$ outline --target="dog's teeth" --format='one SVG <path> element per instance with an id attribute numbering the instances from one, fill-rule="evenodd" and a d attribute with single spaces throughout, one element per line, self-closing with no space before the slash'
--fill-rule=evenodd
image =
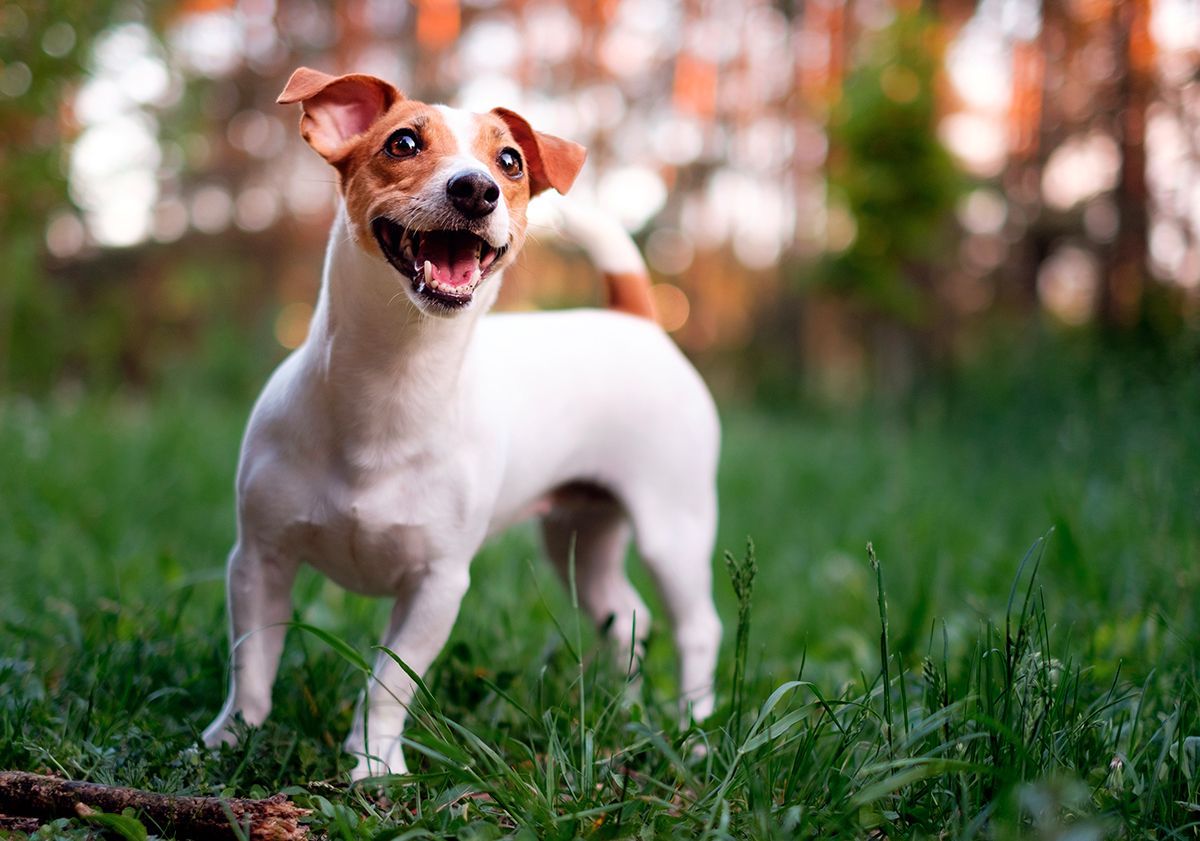
<path id="1" fill-rule="evenodd" d="M 430 260 L 425 260 L 423 269 L 424 275 L 424 280 L 427 285 L 432 285 L 432 264 Z"/>

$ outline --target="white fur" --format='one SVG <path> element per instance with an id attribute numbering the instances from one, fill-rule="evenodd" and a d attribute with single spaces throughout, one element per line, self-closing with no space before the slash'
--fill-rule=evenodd
<path id="1" fill-rule="evenodd" d="M 421 674 L 446 643 L 468 583 L 470 563 L 484 539 L 532 513 L 547 512 L 543 524 L 548 551 L 561 572 L 573 542 L 582 604 L 626 651 L 639 650 L 651 620 L 624 572 L 624 553 L 630 530 L 663 599 L 679 653 L 681 699 L 699 720 L 709 715 L 720 625 L 711 597 L 711 554 L 717 513 L 715 489 L 719 427 L 712 399 L 695 370 L 658 326 L 641 318 L 595 310 L 483 316 L 495 297 L 500 278 L 484 279 L 471 306 L 453 317 L 426 317 L 400 288 L 408 285 L 383 259 L 353 241 L 343 205 L 331 234 L 321 292 L 308 339 L 274 373 L 253 410 L 244 439 L 238 475 L 238 539 L 229 561 L 228 589 L 234 650 L 228 701 L 203 736 L 209 745 L 229 741 L 235 714 L 255 726 L 265 719 L 291 605 L 290 589 L 298 564 L 309 563 L 345 588 L 397 599 L 383 644 Z M 406 770 L 400 739 L 414 685 L 390 658 L 379 656 L 366 698 L 367 729 L 358 714 L 346 748 L 361 757 L 353 777 Z M 609 490 L 617 503 L 581 503 L 552 495 L 557 488 L 580 480 Z"/>
<path id="2" fill-rule="evenodd" d="M 553 193 L 541 195 L 530 207 L 530 221 L 550 226 L 559 235 L 576 242 L 586 250 L 600 271 L 615 274 L 646 274 L 646 266 L 636 245 L 617 220 Z"/>

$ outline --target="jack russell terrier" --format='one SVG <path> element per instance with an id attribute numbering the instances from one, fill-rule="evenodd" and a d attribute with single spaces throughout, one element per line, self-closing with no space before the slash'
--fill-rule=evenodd
<path id="1" fill-rule="evenodd" d="M 581 242 L 607 279 L 613 309 L 484 316 L 496 298 L 502 274 L 525 243 L 529 199 L 550 188 L 566 193 L 585 160 L 583 146 L 533 130 L 521 116 L 503 108 L 480 115 L 410 100 L 379 78 L 360 74 L 335 76 L 300 67 L 291 77 L 277 102 L 302 104 L 301 134 L 338 171 L 340 200 L 326 255 L 321 290 L 307 339 L 273 374 L 253 409 L 243 441 L 237 478 L 238 538 L 229 558 L 227 583 L 232 659 L 228 699 L 202 738 L 208 746 L 232 742 L 235 716 L 254 726 L 265 720 L 292 606 L 290 592 L 299 563 L 308 563 L 348 590 L 396 599 L 383 645 L 421 675 L 446 643 L 470 580 L 470 561 L 486 538 L 529 516 L 540 516 L 546 551 L 564 577 L 574 554 L 578 595 L 589 616 L 633 663 L 651 626 L 648 610 L 626 576 L 625 555 L 631 533 L 668 614 L 677 651 L 682 709 L 701 721 L 713 711 L 713 684 L 721 627 L 712 599 L 711 555 L 714 543 L 719 424 L 713 401 L 699 375 L 654 320 L 645 265 L 628 235 L 611 220 L 566 204 L 557 211 L 563 228 Z M 353 779 L 406 771 L 401 736 L 415 684 L 391 658 L 381 653 L 345 747 L 360 758 Z"/>

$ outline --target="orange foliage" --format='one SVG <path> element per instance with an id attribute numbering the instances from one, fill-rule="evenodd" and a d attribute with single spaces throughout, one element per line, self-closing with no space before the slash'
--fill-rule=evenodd
<path id="1" fill-rule="evenodd" d="M 235 5 L 234 0 L 185 0 L 178 5 L 176 12 L 180 15 L 204 14 L 232 9 Z"/>
<path id="2" fill-rule="evenodd" d="M 1149 0 L 1132 0 L 1130 13 L 1129 58 L 1131 70 L 1148 75 L 1154 69 L 1155 45 L 1149 27 L 1151 13 Z"/>
<path id="3" fill-rule="evenodd" d="M 449 46 L 458 36 L 461 26 L 461 9 L 456 0 L 418 0 L 417 5 L 416 34 L 418 43 L 428 49 L 440 49 Z"/>
<path id="4" fill-rule="evenodd" d="M 1038 141 L 1038 132 L 1041 114 L 1044 59 L 1041 45 L 1034 41 L 1017 41 L 1013 48 L 1013 87 L 1009 112 L 1010 150 L 1015 157 L 1025 158 L 1036 152 Z"/>
<path id="5" fill-rule="evenodd" d="M 717 74 L 716 68 L 711 62 L 688 53 L 681 53 L 676 62 L 673 92 L 673 102 L 677 111 L 710 120 L 715 114 L 716 108 Z"/>

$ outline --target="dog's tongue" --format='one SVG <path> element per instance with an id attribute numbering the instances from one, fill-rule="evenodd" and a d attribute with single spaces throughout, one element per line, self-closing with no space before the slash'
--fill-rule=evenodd
<path id="1" fill-rule="evenodd" d="M 427 233 L 422 237 L 417 257 L 419 262 L 429 261 L 432 266 L 432 278 L 442 284 L 456 287 L 469 284 L 479 266 L 478 251 L 480 241 L 474 236 L 462 232 L 440 231 Z"/>

